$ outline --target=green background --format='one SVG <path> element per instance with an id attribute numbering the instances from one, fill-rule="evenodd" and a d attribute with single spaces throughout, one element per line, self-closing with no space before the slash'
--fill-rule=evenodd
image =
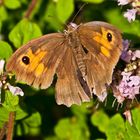
<path id="1" fill-rule="evenodd" d="M 93 99 L 90 103 L 84 103 L 80 106 L 74 105 L 72 107 L 68 108 L 62 105 L 61 106 L 57 105 L 54 96 L 55 92 L 54 90 L 55 84 L 46 90 L 38 90 L 21 83 L 17 83 L 18 86 L 22 88 L 25 94 L 24 97 L 13 96 L 9 91 L 6 91 L 1 94 L 5 94 L 5 98 L 3 103 L 0 107 L 0 128 L 2 128 L 4 122 L 8 120 L 8 115 L 10 111 L 16 111 L 16 118 L 14 132 L 14 139 L 40 140 L 105 140 L 103 139 L 112 140 L 140 140 L 140 106 L 138 105 L 133 107 L 132 114 L 133 125 L 130 125 L 128 121 L 124 117 L 123 113 L 126 109 L 125 104 L 117 110 L 117 102 L 113 107 L 112 104 L 114 100 L 112 95 L 109 96 L 107 100 L 107 104 L 100 104 L 97 109 L 98 101 Z M 48 33 L 63 31 L 71 21 L 78 24 L 93 21 L 106 21 L 118 27 L 122 32 L 124 39 L 130 39 L 133 47 L 139 48 L 140 43 L 140 22 L 138 18 L 134 22 L 130 23 L 123 16 L 123 12 L 127 10 L 127 6 L 122 7 L 117 5 L 117 1 L 109 0 L 38 0 L 36 5 L 28 18 L 24 18 L 31 2 L 30 0 L 3 0 L 0 4 L 0 59 L 4 59 L 7 61 L 8 59 L 15 50 L 32 39 Z"/>

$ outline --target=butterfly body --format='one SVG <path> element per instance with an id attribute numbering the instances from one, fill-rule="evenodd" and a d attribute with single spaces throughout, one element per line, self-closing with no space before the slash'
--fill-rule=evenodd
<path id="1" fill-rule="evenodd" d="M 57 74 L 56 93 L 56 99 L 58 104 L 64 104 L 70 106 L 73 104 L 80 104 L 85 101 L 90 101 L 93 93 L 98 96 L 99 100 L 104 100 L 104 96 L 106 96 L 106 84 L 111 84 L 113 70 L 118 60 L 121 53 L 122 46 L 122 42 L 121 35 L 120 31 L 113 26 L 107 23 L 101 22 L 89 22 L 84 24 L 78 25 L 72 23 L 68 26 L 68 30 L 63 33 L 55 33 L 49 34 L 33 40 L 28 43 L 17 50 L 12 56 L 7 64 L 7 71 L 13 72 L 16 74 L 17 80 L 21 80 L 26 82 L 27 84 L 32 85 L 37 88 L 45 89 L 49 87 L 53 81 L 53 77 L 55 73 Z"/>
<path id="2" fill-rule="evenodd" d="M 65 34 L 67 38 L 66 40 L 68 40 L 69 45 L 72 50 L 73 54 L 73 58 L 74 56 L 78 69 L 81 71 L 83 78 L 86 74 L 86 66 L 84 62 L 84 59 L 85 53 L 80 40 L 79 35 L 77 31 L 77 30 L 80 25 L 78 26 L 72 23 L 72 25 L 71 23 L 68 27 L 68 31 L 65 32 Z"/>

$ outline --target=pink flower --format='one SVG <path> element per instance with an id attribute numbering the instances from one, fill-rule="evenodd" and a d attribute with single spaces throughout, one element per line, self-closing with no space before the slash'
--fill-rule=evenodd
<path id="1" fill-rule="evenodd" d="M 135 9 L 127 9 L 127 12 L 124 13 L 124 17 L 128 19 L 129 22 L 134 21 L 136 17 L 137 10 Z"/>
<path id="2" fill-rule="evenodd" d="M 118 0 L 118 5 L 125 5 L 129 3 L 131 1 L 129 0 Z"/>
<path id="3" fill-rule="evenodd" d="M 130 43 L 130 41 L 128 40 L 123 40 L 123 48 L 121 56 L 121 59 L 126 62 L 130 62 L 130 61 L 132 57 L 132 51 L 129 50 L 128 52 L 128 50 Z"/>
<path id="4" fill-rule="evenodd" d="M 133 55 L 132 60 L 136 60 L 136 58 L 140 58 L 140 50 L 137 50 L 133 52 Z"/>
<path id="5" fill-rule="evenodd" d="M 139 89 L 140 91 L 140 76 L 134 76 L 130 75 L 133 73 L 129 72 L 129 73 L 122 72 L 122 75 L 123 77 L 120 83 L 117 87 L 118 90 L 120 94 L 119 93 L 119 97 L 117 97 L 115 96 L 117 95 L 113 95 L 116 97 L 119 103 L 120 103 L 120 99 L 118 98 L 120 97 L 127 99 L 134 99 L 135 97 L 135 95 L 140 94 Z"/>
<path id="6" fill-rule="evenodd" d="M 114 96 L 117 100 L 118 103 L 122 104 L 124 102 L 125 98 L 126 97 L 122 96 L 121 92 L 117 90 L 118 91 L 112 91 L 114 92 Z"/>
<path id="7" fill-rule="evenodd" d="M 140 50 L 133 51 L 133 52 L 130 50 L 128 50 L 130 43 L 130 41 L 128 40 L 123 40 L 123 48 L 122 52 L 121 57 L 122 60 L 128 63 L 131 61 L 129 60 L 133 60 L 133 61 L 137 59 L 138 58 L 140 58 Z"/>
<path id="8" fill-rule="evenodd" d="M 128 82 L 128 86 L 133 87 L 131 86 L 136 86 L 140 85 L 140 76 L 130 76 L 129 80 L 131 81 Z"/>
<path id="9" fill-rule="evenodd" d="M 123 51 L 127 51 L 129 47 L 130 43 L 130 40 L 126 39 L 127 40 L 123 40 L 122 44 L 123 42 Z"/>
<path id="10" fill-rule="evenodd" d="M 134 53 L 137 58 L 140 58 L 140 50 L 136 50 Z"/>
<path id="11" fill-rule="evenodd" d="M 9 84 L 8 83 L 8 87 L 10 91 L 13 95 L 18 95 L 23 96 L 24 94 L 24 93 L 21 88 L 12 86 Z"/>
<path id="12" fill-rule="evenodd" d="M 131 76 L 132 72 L 129 72 L 125 73 L 127 72 L 122 72 L 121 75 L 123 76 L 122 81 L 129 81 L 129 77 Z"/>

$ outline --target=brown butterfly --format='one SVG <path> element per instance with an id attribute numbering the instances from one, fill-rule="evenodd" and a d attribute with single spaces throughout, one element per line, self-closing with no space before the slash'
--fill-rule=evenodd
<path id="1" fill-rule="evenodd" d="M 81 102 L 86 102 L 91 100 L 93 92 L 99 99 L 99 100 L 103 101 L 106 96 L 106 85 L 110 84 L 112 80 L 112 76 L 113 70 L 118 60 L 121 53 L 122 47 L 122 39 L 120 31 L 113 26 L 107 23 L 103 22 L 94 21 L 83 24 L 77 25 L 72 23 L 68 26 L 68 30 L 66 30 L 62 33 L 56 33 L 48 34 L 36 39 L 32 40 L 28 43 L 17 50 L 12 56 L 8 62 L 6 68 L 8 72 L 14 72 L 18 81 L 23 81 L 37 88 L 45 89 L 49 87 L 53 81 L 53 77 L 56 73 L 58 78 L 56 85 L 56 100 L 58 104 L 63 104 L 67 106 L 71 106 L 73 104 L 81 104 Z"/>

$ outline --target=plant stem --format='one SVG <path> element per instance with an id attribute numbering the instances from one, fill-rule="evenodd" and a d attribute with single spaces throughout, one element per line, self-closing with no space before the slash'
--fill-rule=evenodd
<path id="1" fill-rule="evenodd" d="M 7 122 L 5 122 L 2 129 L 1 128 L 0 135 L 0 140 L 2 140 L 4 137 L 6 133 L 7 126 Z"/>
<path id="2" fill-rule="evenodd" d="M 32 0 L 26 12 L 24 17 L 27 18 L 29 18 L 32 12 L 36 5 L 38 0 Z"/>
<path id="3" fill-rule="evenodd" d="M 6 140 L 12 140 L 13 135 L 14 123 L 16 113 L 14 112 L 10 112 L 9 115 L 8 127 Z"/>

